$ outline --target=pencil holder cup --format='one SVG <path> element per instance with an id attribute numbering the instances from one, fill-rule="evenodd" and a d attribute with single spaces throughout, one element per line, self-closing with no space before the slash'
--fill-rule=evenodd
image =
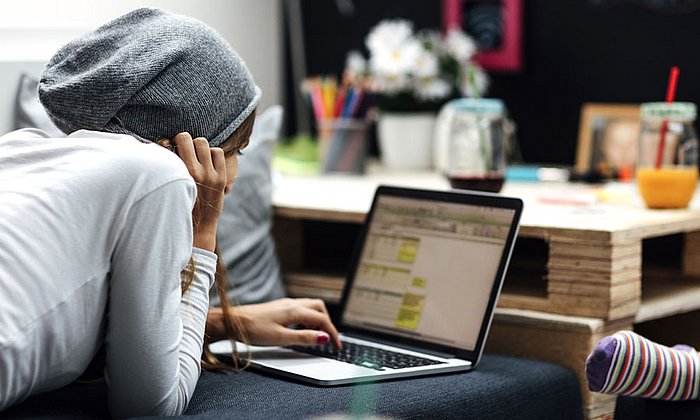
<path id="1" fill-rule="evenodd" d="M 366 141 L 368 129 L 368 124 L 365 120 L 349 119 L 327 119 L 318 121 L 319 153 L 322 173 L 342 173 L 361 174 L 365 172 L 366 150 Z"/>

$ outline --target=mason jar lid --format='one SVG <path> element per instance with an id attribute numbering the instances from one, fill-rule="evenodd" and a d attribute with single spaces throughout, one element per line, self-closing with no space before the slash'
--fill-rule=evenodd
<path id="1" fill-rule="evenodd" d="M 452 107 L 457 112 L 464 112 L 484 116 L 502 116 L 505 108 L 502 100 L 491 98 L 483 98 L 479 99 L 473 98 L 458 98 L 460 99 L 455 99 L 448 102 L 448 106 Z"/>
<path id="2" fill-rule="evenodd" d="M 696 104 L 689 102 L 673 102 L 669 103 L 665 102 L 649 102 L 641 104 L 641 118 L 660 119 L 695 120 L 696 116 Z"/>

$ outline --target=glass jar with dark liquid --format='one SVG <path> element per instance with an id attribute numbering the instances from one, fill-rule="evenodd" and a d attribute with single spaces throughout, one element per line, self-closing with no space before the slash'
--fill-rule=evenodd
<path id="1" fill-rule="evenodd" d="M 448 154 L 446 159 L 445 172 L 452 188 L 466 189 L 493 192 L 500 192 L 504 183 L 506 147 L 509 132 L 507 120 L 504 116 L 504 107 L 502 101 L 495 99 L 478 99 L 466 98 L 453 101 L 447 105 L 452 107 L 450 118 L 445 121 L 447 132 L 446 138 L 447 144 L 446 150 Z"/>

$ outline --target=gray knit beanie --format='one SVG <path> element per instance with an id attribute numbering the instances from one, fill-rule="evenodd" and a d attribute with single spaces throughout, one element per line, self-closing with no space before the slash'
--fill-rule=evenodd
<path id="1" fill-rule="evenodd" d="M 132 134 L 150 141 L 166 138 L 171 139 L 179 132 L 187 131 L 194 137 L 207 137 L 211 146 L 217 146 L 227 139 L 255 109 L 261 94 L 244 62 L 225 40 L 211 28 L 198 20 L 151 8 L 142 8 L 129 13 L 71 42 L 59 50 L 49 62 L 42 76 L 38 87 L 40 99 L 52 119 L 61 130 L 67 133 L 82 129 Z"/>

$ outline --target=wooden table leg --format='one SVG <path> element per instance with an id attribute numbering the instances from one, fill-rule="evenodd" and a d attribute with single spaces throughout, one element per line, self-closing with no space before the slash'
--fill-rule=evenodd
<path id="1" fill-rule="evenodd" d="M 506 308 L 518 308 L 571 315 L 593 317 L 608 319 L 622 319 L 636 315 L 641 303 L 641 271 L 642 261 L 641 240 L 619 243 L 583 241 L 579 239 L 557 238 L 550 238 L 548 242 L 547 278 L 547 298 L 532 297 L 503 293 L 498 306 Z"/>
<path id="2" fill-rule="evenodd" d="M 700 276 L 700 231 L 694 231 L 692 232 L 686 232 L 684 238 L 683 261 L 683 270 L 684 274 L 696 276 Z"/>
<path id="3" fill-rule="evenodd" d="M 548 274 L 548 294 L 553 306 L 559 313 L 610 319 L 619 319 L 636 315 L 641 303 L 641 276 L 642 259 L 641 240 L 624 243 L 574 243 L 552 240 L 549 245 Z"/>

